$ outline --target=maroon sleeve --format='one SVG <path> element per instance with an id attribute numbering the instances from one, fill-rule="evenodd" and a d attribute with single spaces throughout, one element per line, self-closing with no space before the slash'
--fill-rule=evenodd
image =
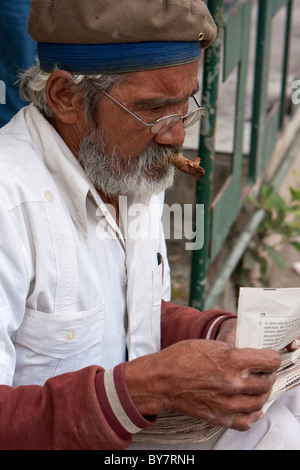
<path id="1" fill-rule="evenodd" d="M 123 449 L 127 448 L 131 441 L 130 436 L 119 437 L 107 421 L 98 401 L 95 385 L 95 378 L 104 374 L 104 370 L 97 366 L 93 366 L 82 370 L 62 375 L 49 379 L 44 386 L 22 386 L 15 388 L 3 385 L 0 386 L 0 450 L 80 450 Z"/>
<path id="2" fill-rule="evenodd" d="M 163 349 L 180 341 L 190 339 L 207 339 L 214 340 L 216 337 L 218 329 L 223 322 L 230 318 L 235 318 L 235 316 L 229 312 L 215 309 L 209 310 L 203 312 L 191 307 L 182 306 L 168 302 L 162 301 L 161 328 L 161 345 Z"/>
<path id="3" fill-rule="evenodd" d="M 31 385 L 27 386 L 11 387 L 0 384 L 0 450 L 125 450 L 131 442 L 132 435 L 144 428 L 152 425 L 156 420 L 155 416 L 146 418 L 141 415 L 135 406 L 131 398 L 125 381 L 124 370 L 125 363 L 123 363 L 110 370 L 105 370 L 97 366 L 92 366 L 79 371 L 61 375 L 50 379 L 42 386 Z"/>

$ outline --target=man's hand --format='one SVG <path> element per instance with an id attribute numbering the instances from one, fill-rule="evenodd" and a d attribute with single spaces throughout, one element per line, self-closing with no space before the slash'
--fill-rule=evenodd
<path id="1" fill-rule="evenodd" d="M 232 318 L 223 322 L 220 327 L 217 334 L 217 340 L 220 341 L 230 344 L 234 347 L 236 340 L 236 336 L 237 320 L 236 318 Z"/>
<path id="2" fill-rule="evenodd" d="M 287 350 L 290 352 L 293 352 L 299 349 L 300 347 L 300 336 L 297 336 L 299 337 L 295 339 L 292 343 L 287 346 Z"/>
<path id="3" fill-rule="evenodd" d="M 242 431 L 248 430 L 254 422 L 262 417 L 262 409 L 270 394 L 276 377 L 276 372 L 280 365 L 280 356 L 272 350 L 238 349 L 221 341 L 189 340 L 176 344 L 157 353 L 139 358 L 127 363 L 125 370 L 125 377 L 129 391 L 136 406 L 143 415 L 159 414 L 166 411 L 173 411 L 203 419 L 215 425 L 233 428 Z"/>

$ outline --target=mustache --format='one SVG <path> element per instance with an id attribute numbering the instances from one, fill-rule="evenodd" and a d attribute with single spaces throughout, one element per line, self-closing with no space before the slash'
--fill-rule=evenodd
<path id="1" fill-rule="evenodd" d="M 182 152 L 184 146 L 176 146 L 161 144 L 153 142 L 140 154 L 139 160 L 131 155 L 125 157 L 129 166 L 135 166 L 140 159 L 147 168 L 147 163 L 149 163 L 149 167 L 162 168 L 168 167 L 174 163 L 174 156 L 177 154 Z M 85 137 L 87 141 L 91 143 L 95 148 L 99 148 L 101 153 L 105 152 L 106 140 L 100 129 L 91 128 Z"/>
<path id="2" fill-rule="evenodd" d="M 141 159 L 146 159 L 145 163 L 145 169 L 151 171 L 151 168 L 154 173 L 156 169 L 157 170 L 167 168 L 174 164 L 174 156 L 182 151 L 182 146 L 177 146 L 165 145 L 156 143 L 152 143 L 150 147 L 146 151 L 141 154 Z M 149 168 L 147 167 L 147 163 L 149 164 Z M 152 157 L 147 159 L 150 155 Z"/>

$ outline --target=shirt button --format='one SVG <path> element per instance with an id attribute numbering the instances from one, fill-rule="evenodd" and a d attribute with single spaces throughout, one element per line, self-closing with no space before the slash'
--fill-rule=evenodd
<path id="1" fill-rule="evenodd" d="M 65 337 L 68 342 L 69 340 L 69 342 L 74 340 L 76 335 L 76 334 L 75 330 L 72 329 L 67 332 Z"/>
<path id="2" fill-rule="evenodd" d="M 45 197 L 49 202 L 53 202 L 54 200 L 54 196 L 52 192 L 50 191 L 46 191 L 45 193 Z"/>

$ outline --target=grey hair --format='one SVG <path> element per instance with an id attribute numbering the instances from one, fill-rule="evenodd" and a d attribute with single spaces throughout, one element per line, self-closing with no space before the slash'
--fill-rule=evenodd
<path id="1" fill-rule="evenodd" d="M 21 74 L 20 79 L 19 93 L 22 100 L 33 103 L 45 117 L 54 117 L 55 115 L 48 103 L 46 93 L 46 88 L 47 82 L 52 72 L 46 72 L 41 69 L 38 61 L 37 64 Z M 107 92 L 114 86 L 119 84 L 125 79 L 126 75 L 125 73 L 121 74 L 105 74 L 93 75 L 71 74 L 70 85 L 76 85 L 76 90 L 84 92 L 87 116 L 94 118 L 95 111 L 97 102 L 97 98 L 102 90 Z M 57 66 L 53 71 L 59 70 Z"/>

